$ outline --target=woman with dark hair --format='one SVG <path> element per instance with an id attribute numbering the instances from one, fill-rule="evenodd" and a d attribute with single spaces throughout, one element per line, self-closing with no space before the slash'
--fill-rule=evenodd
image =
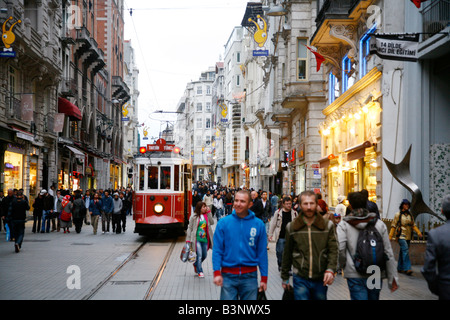
<path id="1" fill-rule="evenodd" d="M 204 278 L 202 263 L 207 258 L 207 250 L 212 249 L 213 241 L 213 232 L 211 227 L 214 223 L 214 220 L 208 206 L 203 202 L 201 201 L 197 203 L 194 212 L 190 218 L 187 232 L 186 241 L 190 243 L 192 252 L 193 250 L 196 254 L 196 261 L 194 264 L 194 270 L 200 278 Z"/>
<path id="2" fill-rule="evenodd" d="M 420 238 L 422 238 L 422 234 L 415 224 L 414 219 L 412 215 L 409 210 L 411 205 L 408 199 L 403 199 L 399 207 L 400 211 L 396 213 L 392 222 L 389 237 L 390 240 L 397 239 L 400 247 L 400 249 L 397 268 L 399 273 L 404 273 L 408 275 L 412 275 L 411 264 L 409 256 L 409 250 L 410 242 L 412 238 L 412 231 L 415 231 Z"/>

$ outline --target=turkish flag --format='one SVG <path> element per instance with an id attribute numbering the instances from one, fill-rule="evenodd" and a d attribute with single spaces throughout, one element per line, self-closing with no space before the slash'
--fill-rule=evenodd
<path id="1" fill-rule="evenodd" d="M 421 5 L 421 3 L 426 1 L 428 0 L 411 0 L 418 9 L 420 9 Z"/>
<path id="2" fill-rule="evenodd" d="M 322 55 L 318 53 L 316 48 L 305 45 L 314 55 L 316 59 L 317 67 L 317 73 L 320 69 L 321 65 L 325 60 L 325 59 Z"/>

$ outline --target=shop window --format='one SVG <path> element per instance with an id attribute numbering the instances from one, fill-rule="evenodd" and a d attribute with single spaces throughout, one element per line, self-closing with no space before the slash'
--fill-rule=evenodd
<path id="1" fill-rule="evenodd" d="M 4 156 L 4 191 L 5 197 L 8 189 L 22 189 L 23 167 L 23 155 L 15 152 L 5 151 Z"/>

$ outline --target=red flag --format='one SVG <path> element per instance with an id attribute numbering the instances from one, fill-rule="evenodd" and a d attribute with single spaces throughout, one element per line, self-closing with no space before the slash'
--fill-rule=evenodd
<path id="1" fill-rule="evenodd" d="M 420 9 L 421 5 L 421 3 L 426 1 L 428 0 L 411 0 L 418 9 Z"/>
<path id="2" fill-rule="evenodd" d="M 325 59 L 322 55 L 318 53 L 316 48 L 305 45 L 314 55 L 316 59 L 317 67 L 317 73 L 320 69 L 321 65 L 325 60 Z"/>

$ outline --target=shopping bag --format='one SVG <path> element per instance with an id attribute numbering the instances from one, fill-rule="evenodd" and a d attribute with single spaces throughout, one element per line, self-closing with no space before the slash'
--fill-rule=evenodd
<path id="1" fill-rule="evenodd" d="M 182 262 L 186 262 L 188 260 L 190 249 L 190 244 L 187 242 L 183 247 L 182 252 L 181 250 L 180 258 Z"/>
<path id="2" fill-rule="evenodd" d="M 10 231 L 9 224 L 5 224 L 6 236 L 6 241 L 10 241 Z"/>
<path id="3" fill-rule="evenodd" d="M 196 261 L 197 255 L 196 257 L 196 252 L 192 251 L 189 252 L 188 260 L 190 263 L 194 263 Z"/>

